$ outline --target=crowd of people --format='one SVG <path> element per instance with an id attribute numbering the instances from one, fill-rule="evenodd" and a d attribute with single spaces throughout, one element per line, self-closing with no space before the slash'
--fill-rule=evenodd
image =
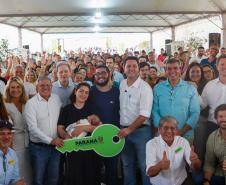
<path id="1" fill-rule="evenodd" d="M 20 56 L 10 56 L 0 64 L 0 184 L 9 185 L 119 185 L 122 177 L 124 185 L 133 185 L 137 184 L 148 185 L 225 185 L 226 163 L 226 54 L 225 48 L 221 48 L 220 53 L 218 47 L 212 46 L 206 50 L 201 45 L 195 55 L 180 48 L 172 55 L 167 55 L 163 48 L 157 56 L 155 50 L 148 52 L 144 50 L 133 53 L 126 51 L 123 55 L 89 51 L 69 52 L 63 57 L 56 53 L 51 54 L 44 52 L 35 54 L 36 58 L 29 58 L 25 60 Z M 89 136 L 97 126 L 107 123 L 115 125 L 120 128 L 118 136 L 125 139 L 125 146 L 119 155 L 105 159 L 92 151 L 80 151 L 62 154 L 54 148 L 63 146 L 65 139 Z"/>

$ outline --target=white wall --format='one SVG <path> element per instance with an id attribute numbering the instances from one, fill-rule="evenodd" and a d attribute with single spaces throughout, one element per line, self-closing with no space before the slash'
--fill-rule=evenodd
<path id="1" fill-rule="evenodd" d="M 154 32 L 153 33 L 153 37 L 152 35 L 153 41 L 153 47 L 156 51 L 157 54 L 159 54 L 162 47 L 163 48 L 165 49 L 165 40 L 167 39 L 171 39 L 172 36 L 170 35 L 172 35 L 171 30 L 172 29 L 168 28 L 163 30 L 162 30 Z"/>
<path id="2" fill-rule="evenodd" d="M 208 19 L 201 20 L 193 22 L 183 25 L 176 27 L 175 32 L 176 37 L 176 41 L 186 41 L 189 36 L 193 33 L 194 35 L 198 37 L 207 39 L 207 41 L 205 45 L 203 46 L 206 48 L 208 48 L 209 44 L 209 33 L 221 33 L 221 29 L 218 27 L 222 27 L 222 22 L 220 17 L 218 15 L 217 17 L 213 17 L 208 20 Z"/>
<path id="3" fill-rule="evenodd" d="M 18 29 L 15 27 L 3 24 L 0 24 L 0 39 L 7 39 L 9 42 L 9 48 L 12 49 L 17 48 L 18 46 Z"/>
<path id="4" fill-rule="evenodd" d="M 28 30 L 22 29 L 22 45 L 29 45 L 29 48 L 31 52 L 41 51 L 41 35 L 39 33 Z"/>

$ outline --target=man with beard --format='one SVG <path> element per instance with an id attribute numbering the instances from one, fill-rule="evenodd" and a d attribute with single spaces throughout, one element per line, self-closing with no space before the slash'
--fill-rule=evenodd
<path id="1" fill-rule="evenodd" d="M 111 76 L 112 78 L 112 82 L 118 85 L 115 86 L 119 86 L 121 82 L 124 78 L 122 74 L 119 72 L 115 70 L 114 71 L 114 66 L 115 62 L 113 57 L 108 57 L 106 60 L 106 65 L 110 71 Z"/>
<path id="2" fill-rule="evenodd" d="M 226 166 L 226 142 L 225 144 L 226 138 L 226 104 L 220 104 L 216 109 L 214 113 L 214 116 L 216 120 L 219 127 L 218 129 L 211 133 L 208 139 L 206 147 L 206 152 L 204 168 L 204 185 L 223 185 L 225 184 Z"/>
<path id="3" fill-rule="evenodd" d="M 139 64 L 139 74 L 140 78 L 147 82 L 148 84 L 150 80 L 150 67 L 148 63 L 146 62 L 142 62 L 140 63 Z"/>
<path id="4" fill-rule="evenodd" d="M 89 98 L 90 98 L 91 103 L 94 114 L 98 115 L 100 119 L 103 124 L 107 123 L 119 126 L 119 89 L 115 87 L 111 86 L 109 82 L 111 77 L 109 69 L 105 66 L 101 65 L 96 67 L 94 78 L 95 78 L 95 84 L 91 89 Z M 107 158 L 102 159 L 104 160 L 105 170 L 105 184 L 108 185 L 113 185 L 117 184 L 116 179 L 117 181 L 117 166 L 118 156 L 115 157 Z"/>

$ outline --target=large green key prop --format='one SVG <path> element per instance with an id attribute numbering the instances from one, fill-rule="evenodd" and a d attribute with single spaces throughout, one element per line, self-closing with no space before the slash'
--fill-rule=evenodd
<path id="1" fill-rule="evenodd" d="M 62 153 L 75 151 L 82 150 L 82 151 L 93 150 L 98 154 L 104 157 L 112 157 L 118 154 L 122 151 L 123 148 L 125 143 L 125 139 L 124 138 L 120 139 L 117 135 L 118 134 L 120 129 L 117 127 L 113 125 L 109 124 L 104 124 L 99 126 L 93 131 L 93 132 L 91 136 L 89 136 L 81 138 L 70 139 L 64 140 L 64 146 L 62 147 L 56 147 L 57 150 Z"/>

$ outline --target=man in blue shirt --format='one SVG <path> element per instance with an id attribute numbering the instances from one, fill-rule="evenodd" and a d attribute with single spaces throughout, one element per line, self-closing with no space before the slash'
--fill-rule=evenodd
<path id="1" fill-rule="evenodd" d="M 214 70 L 215 71 L 215 75 L 218 76 L 218 72 L 216 67 L 216 63 L 217 57 L 216 57 L 219 51 L 219 49 L 215 47 L 212 46 L 209 50 L 209 57 L 205 59 L 202 59 L 200 64 L 202 65 L 202 66 L 207 64 L 211 65 L 211 66 Z"/>
<path id="2" fill-rule="evenodd" d="M 71 70 L 69 64 L 65 62 L 59 62 L 57 65 L 57 73 L 58 81 L 57 81 L 53 83 L 52 92 L 60 97 L 62 104 L 63 102 L 63 107 L 70 103 L 70 99 L 69 98 L 71 94 L 74 89 L 74 84 L 71 79 Z"/>
<path id="3" fill-rule="evenodd" d="M 100 119 L 103 124 L 107 123 L 119 126 L 119 89 L 115 87 L 110 84 L 110 77 L 111 79 L 110 70 L 105 66 L 101 65 L 96 67 L 95 76 L 94 75 L 95 81 L 95 86 L 92 87 L 90 93 L 90 99 L 92 107 L 94 113 L 99 116 Z M 108 185 L 116 185 L 117 183 L 117 172 L 118 156 L 114 157 L 108 158 L 104 158 L 105 172 L 105 184 Z"/>
<path id="4" fill-rule="evenodd" d="M 168 80 L 159 84 L 155 86 L 154 91 L 154 100 L 152 112 L 153 116 L 154 127 L 157 128 L 159 125 L 159 121 L 163 116 L 169 115 L 175 117 L 178 121 L 178 135 L 182 136 L 186 138 L 192 142 L 194 134 L 193 132 L 199 118 L 200 110 L 200 106 L 197 91 L 194 86 L 186 82 L 181 79 L 181 69 L 179 61 L 175 59 L 169 59 L 166 65 L 166 73 Z"/>
<path id="5" fill-rule="evenodd" d="M 12 133 L 13 125 L 9 122 L 4 120 L 0 120 L 0 184 L 5 185 L 25 185 L 25 184 L 24 180 L 21 180 L 19 174 L 18 159 L 16 155 L 15 151 L 10 148 L 12 141 L 13 131 Z"/>

